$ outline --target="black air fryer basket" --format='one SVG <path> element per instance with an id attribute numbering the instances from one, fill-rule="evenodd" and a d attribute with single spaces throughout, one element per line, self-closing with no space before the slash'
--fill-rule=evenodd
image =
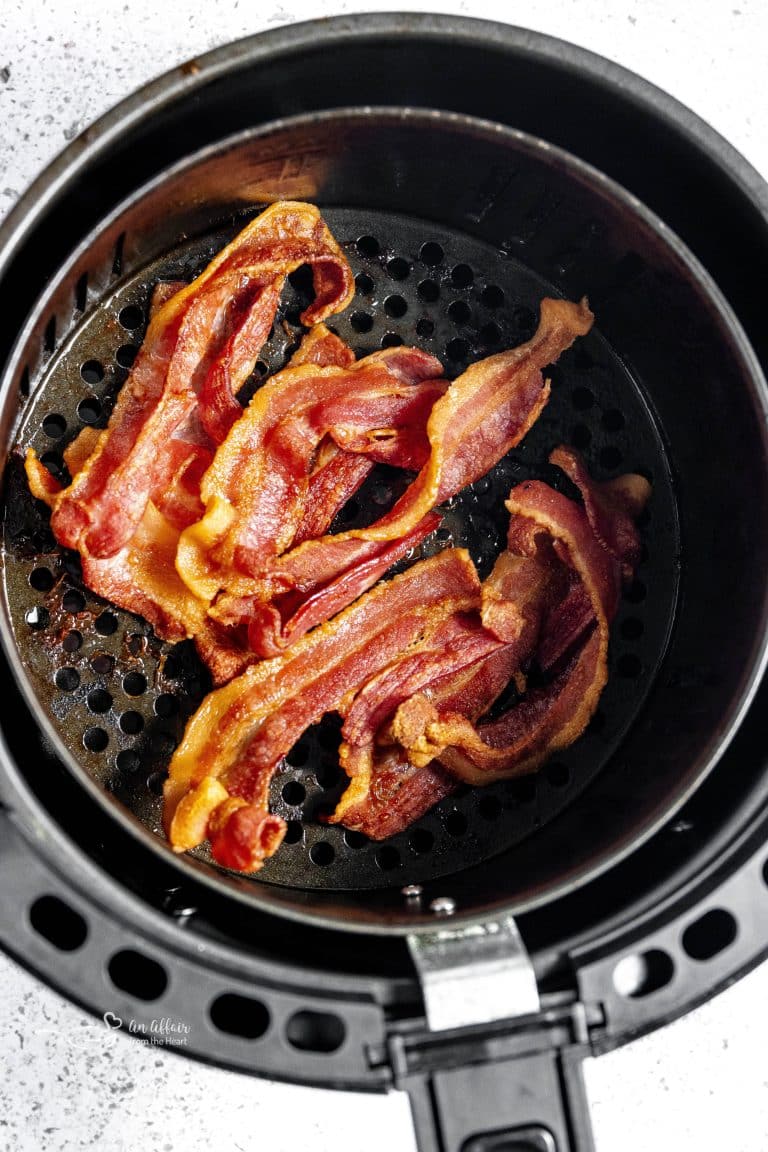
<path id="1" fill-rule="evenodd" d="M 580 1062 L 686 1010 L 759 961 L 768 946 L 764 723 L 768 548 L 768 344 L 761 278 L 768 261 L 768 189 L 743 160 L 695 117 L 655 89 L 603 60 L 558 41 L 490 23 L 441 17 L 377 15 L 292 26 L 218 50 L 149 85 L 76 140 L 23 197 L 0 232 L 2 415 L 7 461 L 4 476 L 0 939 L 12 955 L 96 1014 L 185 1020 L 191 1054 L 226 1066 L 303 1083 L 371 1090 L 408 1089 L 421 1152 L 590 1148 Z M 358 293 L 337 328 L 360 354 L 405 341 L 438 354 L 452 377 L 473 360 L 530 337 L 542 295 L 589 296 L 597 326 L 552 369 L 553 399 L 527 440 L 452 505 L 432 548 L 465 543 L 484 575 L 504 537 L 503 500 L 512 485 L 531 475 L 557 482 L 546 456 L 561 441 L 578 446 L 599 479 L 636 469 L 651 478 L 654 492 L 643 522 L 643 559 L 612 629 L 611 680 L 586 735 L 534 777 L 456 794 L 399 836 L 378 844 L 315 819 L 342 791 L 332 722 L 309 731 L 274 781 L 272 806 L 289 821 L 286 844 L 255 878 L 220 871 L 204 852 L 176 858 L 159 833 L 159 795 L 168 758 L 208 685 L 191 648 L 158 643 L 144 622 L 101 601 L 82 586 L 76 561 L 56 547 L 45 517 L 26 491 L 18 449 L 32 445 L 55 473 L 65 445 L 84 424 L 104 424 L 143 334 L 151 287 L 160 279 L 190 278 L 265 202 L 290 198 L 316 201 L 354 268 Z M 288 287 L 258 371 L 279 368 L 295 344 L 307 289 L 300 275 Z M 348 526 L 394 492 L 381 472 L 346 511 Z"/>

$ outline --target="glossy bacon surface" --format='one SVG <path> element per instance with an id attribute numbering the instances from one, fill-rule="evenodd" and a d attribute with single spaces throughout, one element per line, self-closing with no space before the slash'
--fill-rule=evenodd
<path id="1" fill-rule="evenodd" d="M 137 528 L 158 477 L 167 470 L 166 454 L 178 430 L 188 424 L 190 442 L 216 443 L 204 426 L 221 429 L 234 413 L 227 390 L 255 360 L 259 335 L 269 332 L 280 286 L 289 273 L 307 262 L 313 267 L 316 297 L 301 319 L 309 325 L 346 306 L 355 290 L 351 270 L 314 206 L 287 202 L 271 206 L 243 230 L 208 266 L 192 284 L 174 293 L 150 321 L 147 334 L 108 424 L 71 485 L 57 496 L 52 518 L 53 530 L 59 542 L 86 555 L 103 558 L 116 554 Z M 218 363 L 222 367 L 214 387 L 209 381 Z"/>
<path id="2" fill-rule="evenodd" d="M 578 337 L 588 332 L 594 320 L 585 300 L 578 304 L 560 300 L 543 299 L 538 331 L 527 343 L 474 364 L 451 384 L 444 396 L 435 403 L 426 428 L 431 452 L 420 473 L 391 510 L 369 527 L 306 541 L 267 564 L 261 595 L 265 598 L 294 589 L 308 596 L 317 585 L 327 587 L 363 562 L 370 563 L 373 550 L 409 530 L 434 506 L 484 474 L 525 435 L 545 406 L 550 391 L 541 370 L 554 360 Z"/>
<path id="3" fill-rule="evenodd" d="M 480 586 L 473 565 L 465 551 L 448 550 L 369 592 L 335 619 L 312 632 L 283 655 L 251 666 L 239 677 L 207 697 L 187 727 L 183 741 L 173 757 L 165 790 L 165 823 L 171 843 L 180 852 L 194 846 L 207 836 L 208 820 L 214 818 L 213 850 L 222 862 L 233 859 L 229 848 L 243 858 L 243 828 L 245 821 L 253 833 L 247 867 L 254 871 L 275 846 L 275 818 L 268 815 L 268 789 L 275 767 L 304 730 L 326 712 L 343 708 L 345 698 L 386 664 L 429 636 L 448 616 L 479 606 Z M 238 803 L 225 809 L 226 819 L 214 816 L 230 798 Z"/>

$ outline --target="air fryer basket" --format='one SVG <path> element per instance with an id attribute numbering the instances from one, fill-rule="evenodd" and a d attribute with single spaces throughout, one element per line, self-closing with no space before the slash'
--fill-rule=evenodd
<path id="1" fill-rule="evenodd" d="M 194 1053 L 274 1075 L 371 1087 L 397 1082 L 412 1091 L 424 1149 L 432 1147 L 432 1112 L 441 1112 L 446 1149 L 484 1127 L 471 1113 L 449 1117 L 452 1098 L 482 1091 L 465 1066 L 482 1065 L 484 1092 L 502 1096 L 511 1058 L 529 1042 L 510 1021 L 443 1040 L 421 1036 L 419 994 L 403 940 L 433 935 L 436 909 L 454 901 L 457 925 L 520 919 L 546 1009 L 535 1025 L 542 1102 L 551 1076 L 574 1090 L 564 1047 L 614 1042 L 621 1029 L 648 1025 L 644 996 L 658 992 L 656 1017 L 670 1013 L 683 988 L 665 948 L 644 946 L 645 980 L 623 1002 L 609 982 L 618 951 L 640 938 L 648 853 L 656 845 L 653 901 L 659 914 L 675 871 L 694 865 L 695 854 L 736 845 L 738 826 L 707 794 L 758 805 L 763 753 L 753 736 L 757 704 L 726 754 L 759 683 L 766 643 L 766 589 L 768 478 L 765 381 L 741 324 L 751 327 L 754 305 L 720 275 L 739 319 L 696 257 L 725 260 L 721 242 L 691 253 L 654 213 L 600 171 L 551 143 L 564 129 L 534 97 L 545 73 L 570 92 L 566 54 L 475 22 L 412 22 L 402 55 L 431 63 L 421 85 L 404 70 L 414 107 L 393 106 L 396 19 L 375 18 L 371 35 L 332 21 L 326 42 L 356 54 L 356 74 L 370 97 L 348 108 L 313 109 L 305 73 L 323 64 L 295 29 L 276 45 L 286 118 L 263 124 L 264 37 L 230 56 L 215 54 L 184 102 L 169 84 L 126 111 L 117 147 L 137 156 L 135 173 L 95 150 L 89 174 L 72 170 L 68 237 L 53 229 L 52 180 L 24 220 L 17 214 L 3 231 L 20 337 L 7 353 L 2 415 L 7 447 L 33 445 L 55 471 L 63 447 L 84 423 L 104 424 L 142 334 L 151 286 L 160 279 L 191 277 L 264 202 L 301 197 L 318 203 L 356 272 L 356 299 L 334 326 L 361 353 L 402 341 L 434 351 L 454 376 L 472 359 L 528 338 L 543 294 L 589 295 L 597 327 L 552 369 L 553 400 L 525 443 L 452 504 L 426 551 L 464 542 L 484 573 L 504 536 L 506 491 L 528 475 L 561 483 L 545 457 L 561 441 L 580 447 L 598 478 L 638 469 L 653 479 L 641 567 L 613 627 L 610 682 L 597 717 L 581 741 L 534 778 L 452 797 L 407 832 L 380 845 L 317 823 L 316 813 L 340 794 L 332 721 L 302 739 L 274 783 L 273 806 L 290 820 L 288 842 L 256 878 L 226 874 L 205 856 L 175 858 L 159 834 L 158 788 L 170 753 L 207 684 L 189 646 L 162 646 L 141 621 L 98 600 L 81 585 L 76 560 L 56 549 L 44 516 L 28 496 L 17 452 L 6 466 L 2 627 L 16 722 L 2 727 L 8 747 L 3 795 L 19 824 L 4 848 L 16 878 L 15 906 L 34 908 L 15 952 L 46 969 L 27 937 L 68 939 L 93 960 L 56 978 L 81 1001 L 94 1004 L 92 970 L 106 962 L 113 987 L 198 1021 Z M 546 139 L 506 127 L 487 75 L 504 51 L 527 61 L 530 90 L 520 118 Z M 259 370 L 279 368 L 292 348 L 308 284 L 293 276 Z M 467 75 L 487 76 L 460 111 L 431 111 L 451 104 L 436 77 L 447 45 L 461 52 Z M 393 477 L 381 469 L 348 512 L 348 524 L 392 494 Z M 582 1124 L 575 1102 L 549 1123 L 559 1149 L 578 1141 Z M 735 233 L 747 227 L 750 202 L 734 193 L 729 225 Z M 569 147 L 594 160 L 575 109 Z M 85 918 L 100 930 L 78 939 L 81 893 L 96 897 Z M 679 156 L 669 123 L 658 126 L 658 155 Z M 251 126 L 239 133 L 243 83 L 252 83 Z M 495 1126 L 541 1119 L 517 1102 Z M 682 963 L 690 998 L 713 982 Z M 578 56 L 586 108 L 594 61 Z M 606 138 L 618 131 L 621 97 L 606 111 Z M 636 174 L 625 145 L 613 158 L 625 179 Z M 760 949 L 742 924 L 743 965 Z M 179 159 L 166 169 L 156 143 L 162 139 Z M 668 192 L 661 215 L 676 217 L 676 194 Z M 347 81 L 337 76 L 332 105 L 341 105 Z M 260 1004 L 245 1032 L 234 1019 Z M 630 924 L 629 942 L 617 944 L 622 921 Z M 58 909 L 62 888 L 80 894 Z M 589 934 L 602 915 L 602 945 Z"/>

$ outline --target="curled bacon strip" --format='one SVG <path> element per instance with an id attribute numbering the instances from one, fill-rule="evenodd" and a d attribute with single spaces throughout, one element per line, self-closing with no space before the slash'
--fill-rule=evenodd
<path id="1" fill-rule="evenodd" d="M 342 708 L 345 697 L 413 644 L 421 642 L 454 613 L 468 611 L 479 605 L 480 586 L 472 563 L 465 551 L 455 548 L 423 562 L 388 583 L 378 586 L 333 620 L 306 636 L 284 655 L 250 666 L 241 676 L 207 697 L 188 725 L 184 739 L 172 759 L 165 789 L 165 824 L 174 849 L 185 851 L 204 839 L 213 818 L 212 850 L 221 863 L 254 871 L 276 846 L 276 818 L 268 815 L 268 787 L 275 768 L 304 730 L 328 711 Z"/>
<path id="2" fill-rule="evenodd" d="M 156 487 L 133 537 L 117 554 L 103 560 L 86 555 L 81 558 L 84 583 L 94 592 L 117 605 L 144 617 L 162 639 L 177 641 L 193 636 L 199 653 L 211 672 L 215 683 L 222 683 L 238 674 L 254 656 L 247 650 L 245 634 L 239 642 L 236 631 L 224 629 L 206 617 L 205 604 L 193 595 L 180 578 L 175 567 L 180 531 L 199 518 L 201 507 L 199 489 L 201 475 L 210 463 L 210 451 L 175 439 L 166 457 L 167 475 L 156 478 Z M 348 363 L 354 359 L 350 348 L 321 324 L 307 333 L 291 361 L 321 363 L 325 360 Z M 32 493 L 53 507 L 61 486 L 32 453 L 28 453 L 25 465 Z M 71 475 L 75 477 L 90 454 L 99 430 L 86 427 L 65 451 L 64 457 Z M 176 282 L 158 284 L 153 292 L 151 315 L 185 285 Z"/>
<path id="3" fill-rule="evenodd" d="M 318 450 L 328 437 L 342 450 L 409 467 L 429 454 L 424 428 L 435 401 L 445 390 L 440 362 L 418 350 L 398 347 L 379 352 L 344 368 L 311 362 L 288 366 L 262 387 L 218 451 L 200 487 L 207 514 L 183 535 L 177 567 L 189 588 L 202 599 L 212 601 L 222 587 L 231 593 L 260 593 L 259 583 L 267 562 L 292 545 L 299 532 L 312 488 L 312 476 Z M 341 486 L 348 492 L 346 465 Z"/>
<path id="4" fill-rule="evenodd" d="M 578 304 L 560 300 L 542 300 L 540 324 L 534 337 L 527 343 L 474 364 L 452 384 L 443 397 L 435 403 L 426 428 L 431 452 L 421 471 L 391 511 L 370 527 L 307 541 L 268 564 L 260 593 L 275 596 L 293 589 L 308 597 L 320 585 L 337 609 L 345 580 L 359 593 L 362 583 L 347 576 L 360 564 L 372 560 L 372 545 L 386 548 L 388 541 L 412 529 L 434 504 L 447 499 L 485 473 L 527 433 L 547 402 L 550 387 L 542 378 L 542 369 L 557 358 L 579 336 L 588 332 L 594 319 L 585 301 Z M 336 581 L 340 592 L 332 597 L 329 590 Z M 253 642 L 260 645 L 253 629 Z"/>
<path id="5" fill-rule="evenodd" d="M 534 771 L 558 749 L 568 746 L 581 734 L 594 713 L 607 677 L 608 626 L 616 611 L 622 569 L 631 571 L 637 536 L 623 499 L 611 507 L 606 500 L 600 505 L 601 535 L 593 527 L 594 515 L 537 480 L 513 488 L 507 506 L 512 514 L 510 541 L 525 549 L 543 532 L 553 543 L 554 549 L 575 576 L 588 600 L 591 612 L 585 623 L 582 607 L 574 614 L 573 584 L 569 580 L 564 598 L 549 613 L 546 628 L 565 628 L 570 638 L 585 637 L 550 684 L 527 695 L 520 703 L 495 722 L 476 727 L 461 713 L 440 715 L 425 697 L 414 696 L 396 712 L 391 732 L 415 765 L 425 765 L 436 757 L 454 775 L 468 783 L 479 784 Z M 551 457 L 553 463 L 565 462 L 580 479 L 580 486 L 594 500 L 602 499 L 602 487 L 591 481 L 578 455 L 570 449 L 558 449 Z M 632 492 L 634 515 L 638 515 L 650 489 L 640 477 L 622 477 L 608 491 Z"/>
<path id="6" fill-rule="evenodd" d="M 192 438 L 212 443 L 203 426 L 194 432 L 195 414 L 216 434 L 235 414 L 231 389 L 252 364 L 273 320 L 279 289 L 288 273 L 308 262 L 313 268 L 316 297 L 301 319 L 309 325 L 347 306 L 355 285 L 346 260 L 313 205 L 284 203 L 273 205 L 252 222 L 208 266 L 192 284 L 174 294 L 154 316 L 125 386 L 121 390 L 107 429 L 101 433 L 93 451 L 69 487 L 57 496 L 51 523 L 58 541 L 84 555 L 107 558 L 126 545 L 140 521 L 158 477 L 167 472 L 167 457 L 174 435 L 189 421 Z"/>

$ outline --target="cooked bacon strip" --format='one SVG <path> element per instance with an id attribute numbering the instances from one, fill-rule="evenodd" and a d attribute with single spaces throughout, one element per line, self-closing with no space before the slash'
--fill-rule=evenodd
<path id="1" fill-rule="evenodd" d="M 361 747 L 347 746 L 345 765 L 352 779 L 329 821 L 361 832 L 373 839 L 380 840 L 402 831 L 459 786 L 459 781 L 436 760 L 423 767 L 413 765 L 402 748 L 396 745 L 371 744 Z M 517 657 L 511 646 L 505 645 L 470 666 L 444 676 L 425 688 L 423 694 L 439 714 L 456 711 L 475 720 L 488 710 L 510 681 L 517 667 Z"/>
<path id="2" fill-rule="evenodd" d="M 596 482 L 589 475 L 582 457 L 572 448 L 560 446 L 550 454 L 550 462 L 562 469 L 579 489 L 592 530 L 600 541 L 620 563 L 625 580 L 631 579 L 632 574 L 639 561 L 641 548 L 640 537 L 635 522 L 649 500 L 651 485 L 642 475 L 626 474 L 605 482 Z"/>
<path id="3" fill-rule="evenodd" d="M 299 641 L 287 654 L 250 666 L 239 678 L 208 696 L 188 725 L 183 741 L 173 757 L 165 790 L 165 823 L 170 840 L 177 852 L 192 848 L 205 837 L 210 818 L 214 816 L 212 849 L 221 864 L 254 871 L 275 848 L 285 828 L 280 819 L 268 816 L 268 788 L 274 769 L 303 731 L 325 713 L 343 707 L 343 701 L 384 665 L 427 637 L 447 616 L 479 606 L 479 584 L 473 564 L 464 549 L 448 550 L 369 592 L 339 616 Z"/>
<path id="4" fill-rule="evenodd" d="M 372 560 L 360 562 L 355 568 L 327 586 L 315 589 L 307 599 L 290 593 L 271 602 L 255 599 L 235 601 L 237 616 L 228 618 L 231 623 L 247 623 L 248 646 L 257 655 L 263 657 L 277 655 L 316 625 L 330 619 L 373 585 L 386 571 L 420 544 L 439 525 L 440 517 L 434 514 L 426 517 L 411 533 L 385 546 L 374 545 Z M 230 601 L 226 597 L 210 610 L 213 618 L 225 622 Z"/>
<path id="5" fill-rule="evenodd" d="M 435 399 L 445 391 L 440 362 L 420 350 L 397 347 L 373 354 L 347 368 L 309 364 L 288 367 L 268 380 L 219 449 L 200 489 L 207 510 L 203 519 L 184 534 L 179 547 L 178 568 L 191 591 L 211 602 L 222 587 L 233 593 L 258 594 L 266 562 L 291 545 L 300 526 L 308 496 L 315 456 L 327 435 L 340 446 L 376 459 L 392 459 L 391 447 L 371 433 L 407 428 L 407 436 L 388 436 L 413 455 L 420 431 L 426 449 L 423 429 Z"/>
<path id="6" fill-rule="evenodd" d="M 375 466 L 375 461 L 369 457 L 342 450 L 333 444 L 334 451 L 328 460 L 309 477 L 307 493 L 303 511 L 294 539 L 295 545 L 325 534 L 336 516 L 354 495 Z"/>
<path id="7" fill-rule="evenodd" d="M 423 695 L 415 695 L 396 712 L 391 731 L 416 766 L 428 764 L 436 757 L 456 776 L 469 783 L 477 784 L 534 771 L 555 751 L 572 743 L 583 731 L 593 715 L 606 680 L 609 624 L 617 608 L 622 563 L 596 534 L 587 511 L 540 482 L 530 481 L 513 488 L 507 506 L 513 516 L 509 539 L 523 549 L 532 547 L 542 531 L 553 541 L 553 551 L 569 564 L 587 595 L 592 615 L 583 628 L 583 612 L 571 584 L 559 604 L 551 610 L 544 626 L 556 632 L 564 627 L 571 638 L 587 636 L 550 684 L 531 693 L 497 721 L 477 727 L 459 713 L 440 715 Z M 562 448 L 553 453 L 552 461 L 566 460 L 573 467 L 574 453 Z M 629 533 L 605 526 L 607 540 L 629 539 Z M 626 476 L 619 489 L 640 493 L 643 486 Z M 626 515 L 626 503 L 616 507 L 615 516 Z M 632 507 L 637 515 L 642 507 L 640 495 Z M 593 484 L 584 471 L 582 483 Z M 608 516 L 603 504 L 600 515 Z"/>
<path id="8" fill-rule="evenodd" d="M 397 822 L 408 821 L 416 807 L 425 810 L 445 793 L 444 788 L 427 804 L 431 789 L 443 778 L 435 765 L 428 762 L 411 763 L 407 754 L 393 757 L 375 746 L 395 740 L 389 721 L 407 701 L 425 702 L 430 720 L 459 709 L 462 716 L 477 721 L 513 678 L 521 691 L 526 681 L 523 672 L 537 644 L 543 612 L 550 593 L 551 573 L 539 556 L 523 557 L 503 553 L 481 590 L 480 619 L 454 616 L 435 632 L 431 644 L 389 666 L 362 688 L 347 713 L 342 733 L 344 737 L 339 759 L 352 782 L 336 810 L 332 821 L 348 824 L 350 810 L 353 814 L 354 826 L 373 836 L 389 835 Z M 382 808 L 383 797 L 392 797 L 395 788 L 400 799 L 396 812 L 387 817 Z"/>
<path id="9" fill-rule="evenodd" d="M 264 306 L 271 305 L 275 294 L 267 289 L 281 284 L 287 274 L 306 263 L 312 265 L 317 297 L 301 318 L 309 325 L 346 306 L 353 294 L 354 284 L 348 264 L 313 206 L 293 203 L 272 204 L 208 265 L 192 284 L 174 294 L 154 316 L 126 384 L 121 390 L 107 429 L 101 433 L 95 449 L 70 486 L 57 497 L 51 524 L 59 542 L 84 554 L 108 558 L 126 544 L 137 527 L 153 489 L 155 477 L 165 470 L 165 455 L 176 431 L 196 412 L 199 392 L 222 350 L 241 367 L 244 360 L 228 343 L 242 316 L 242 300 L 264 290 Z"/>
<path id="10" fill-rule="evenodd" d="M 269 564 L 267 586 L 275 596 L 295 588 L 307 594 L 319 584 L 326 587 L 362 562 L 371 560 L 371 542 L 387 541 L 410 529 L 429 507 L 447 499 L 485 473 L 526 434 L 547 402 L 550 386 L 542 379 L 541 370 L 555 359 L 579 336 L 588 332 L 594 320 L 585 300 L 579 304 L 544 298 L 538 330 L 530 342 L 472 365 L 433 407 L 427 430 L 432 452 L 425 466 L 391 511 L 370 527 L 307 541 Z"/>
<path id="11" fill-rule="evenodd" d="M 320 322 L 315 324 L 303 337 L 300 346 L 293 354 L 290 360 L 291 366 L 298 367 L 309 364 L 324 366 L 351 367 L 355 361 L 355 354 L 347 344 L 324 324 Z"/>

